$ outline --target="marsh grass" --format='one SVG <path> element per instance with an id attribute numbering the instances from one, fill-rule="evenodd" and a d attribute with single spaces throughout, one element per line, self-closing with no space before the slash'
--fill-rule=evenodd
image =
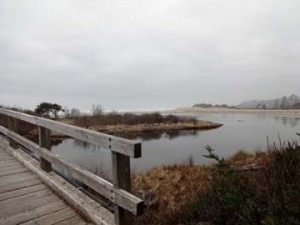
<path id="1" fill-rule="evenodd" d="M 251 153 L 240 151 L 227 160 L 214 154 L 214 150 L 208 147 L 206 157 L 215 161 L 215 164 L 209 166 L 187 165 L 176 165 L 157 168 L 143 175 L 136 175 L 133 180 L 133 185 L 135 189 L 144 189 L 153 190 L 157 196 L 158 202 L 157 206 L 146 211 L 146 214 L 138 218 L 135 224 L 161 225 L 193 225 L 204 224 L 227 225 L 295 225 L 300 224 L 300 148 L 297 142 L 284 142 L 280 141 L 279 144 L 268 145 L 268 148 L 266 152 L 258 151 Z M 258 165 L 257 169 L 252 170 L 239 170 L 240 166 L 244 166 L 250 163 Z"/>
<path id="2" fill-rule="evenodd" d="M 300 146 L 295 142 L 281 142 L 279 146 L 275 145 L 269 146 L 267 155 L 261 154 L 265 157 L 263 169 L 252 171 L 242 172 L 233 167 L 230 161 L 226 161 L 214 154 L 212 149 L 208 148 L 208 155 L 205 156 L 214 160 L 218 163 L 210 169 L 212 180 L 208 189 L 203 192 L 199 192 L 197 198 L 189 204 L 187 204 L 185 211 L 181 214 L 177 216 L 170 216 L 170 223 L 194 225 L 201 221 L 205 221 L 211 224 L 222 225 L 246 225 L 250 224 L 265 225 L 293 225 L 300 224 Z M 247 159 L 243 153 L 239 152 L 233 159 Z"/>

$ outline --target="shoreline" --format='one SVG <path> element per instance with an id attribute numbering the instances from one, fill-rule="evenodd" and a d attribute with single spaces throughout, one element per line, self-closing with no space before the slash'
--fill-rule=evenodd
<path id="1" fill-rule="evenodd" d="M 292 110 L 286 110 L 268 109 L 264 110 L 256 109 L 239 109 L 219 108 L 207 108 L 181 107 L 183 108 L 179 108 L 171 110 L 161 111 L 161 113 L 179 113 L 177 114 L 185 113 L 220 113 L 241 114 L 251 114 L 266 115 L 281 116 L 300 117 L 300 110 L 290 109 Z"/>
<path id="2" fill-rule="evenodd" d="M 190 123 L 184 122 L 186 123 L 166 124 L 149 124 L 127 125 L 114 125 L 98 126 L 90 127 L 88 128 L 96 131 L 110 134 L 126 132 L 130 133 L 157 132 L 172 131 L 185 130 L 202 130 L 215 129 L 220 127 L 224 124 L 217 123 L 215 122 L 203 121 L 199 121 L 196 123 Z"/>
<path id="3" fill-rule="evenodd" d="M 163 132 L 169 131 L 192 130 L 205 130 L 216 129 L 222 126 L 223 126 L 223 124 L 215 122 L 205 121 L 199 121 L 196 123 L 192 123 L 194 122 L 189 123 L 187 122 L 183 123 L 165 124 L 149 124 L 127 125 L 117 125 L 93 126 L 87 127 L 87 129 L 112 135 L 123 133 L 140 133 Z M 51 138 L 66 138 L 69 136 L 53 131 L 51 133 Z M 37 130 L 35 130 L 31 132 L 30 136 L 35 137 L 39 136 Z"/>

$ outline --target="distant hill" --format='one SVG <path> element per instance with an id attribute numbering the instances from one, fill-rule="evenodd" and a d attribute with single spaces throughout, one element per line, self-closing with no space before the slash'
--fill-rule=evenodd
<path id="1" fill-rule="evenodd" d="M 284 96 L 281 98 L 274 99 L 268 100 L 254 100 L 243 102 L 240 104 L 236 106 L 236 108 L 247 109 L 300 109 L 300 97 L 294 94 L 288 97 Z"/>
<path id="2" fill-rule="evenodd" d="M 213 105 L 215 104 L 205 103 L 201 103 L 193 105 L 194 108 L 235 108 L 234 106 L 230 106 L 226 104 L 217 104 Z"/>

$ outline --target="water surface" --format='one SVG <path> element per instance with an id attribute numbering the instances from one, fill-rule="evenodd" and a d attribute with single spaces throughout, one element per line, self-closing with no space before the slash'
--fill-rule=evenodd
<path id="1" fill-rule="evenodd" d="M 297 140 L 298 136 L 295 134 L 300 132 L 300 117 L 281 116 L 263 115 L 218 113 L 212 114 L 202 114 L 187 114 L 183 116 L 192 116 L 198 119 L 219 122 L 225 125 L 217 129 L 201 131 L 187 131 L 163 133 L 152 133 L 138 136 L 134 138 L 142 142 L 142 159 L 131 159 L 131 166 L 132 172 L 144 172 L 161 165 L 171 165 L 175 163 L 187 163 L 191 160 L 198 164 L 205 164 L 211 162 L 202 156 L 205 152 L 205 146 L 209 145 L 215 149 L 217 154 L 228 157 L 237 151 L 241 149 L 248 151 L 265 150 L 267 145 L 267 137 L 270 143 L 278 141 L 278 136 L 283 140 Z M 68 161 L 76 163 L 93 172 L 103 173 L 110 176 L 111 155 L 109 151 L 96 146 L 72 139 L 66 139 L 57 145 L 52 147 L 53 151 L 61 156 Z"/>

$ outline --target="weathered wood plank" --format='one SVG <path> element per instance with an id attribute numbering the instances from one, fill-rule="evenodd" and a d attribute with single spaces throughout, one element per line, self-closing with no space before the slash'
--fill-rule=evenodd
<path id="1" fill-rule="evenodd" d="M 67 170 L 70 176 L 78 180 L 96 191 L 100 194 L 109 199 L 114 203 L 124 208 L 137 215 L 141 213 L 143 208 L 143 201 L 135 196 L 121 189 L 115 188 L 111 183 L 100 177 L 74 164 L 68 163 L 64 161 L 58 156 L 54 156 L 49 154 L 47 150 L 41 149 L 40 154 L 49 161 L 56 165 L 62 168 Z"/>
<path id="2" fill-rule="evenodd" d="M 9 155 L 5 155 L 0 158 L 1 159 L 11 159 L 14 158 Z"/>
<path id="3" fill-rule="evenodd" d="M 0 201 L 1 201 L 15 197 L 21 196 L 24 195 L 38 191 L 48 189 L 46 188 L 48 187 L 43 184 L 37 184 L 39 185 L 35 185 L 27 187 L 26 187 L 19 189 L 3 193 L 0 194 Z"/>
<path id="4" fill-rule="evenodd" d="M 6 184 L 22 181 L 30 180 L 36 178 L 37 178 L 37 176 L 29 171 L 24 172 L 19 174 L 14 174 L 6 176 L 1 178 L 1 184 Z"/>
<path id="5" fill-rule="evenodd" d="M 28 187 L 39 184 L 41 183 L 40 179 L 36 178 L 33 178 L 33 179 L 25 181 L 20 181 L 9 183 L 8 184 L 4 183 L 4 185 L 1 181 L 0 188 L 0 193 L 3 193 L 20 189 L 26 187 Z"/>
<path id="6" fill-rule="evenodd" d="M 12 166 L 20 165 L 20 163 L 14 159 L 15 160 L 12 160 L 8 162 L 0 162 L 0 169 L 7 167 Z"/>
<path id="7" fill-rule="evenodd" d="M 50 189 L 44 189 L 46 190 L 42 190 L 27 194 L 20 196 L 15 197 L 1 201 L 0 202 L 0 211 L 3 209 L 8 208 L 15 205 L 19 204 L 23 202 L 30 202 L 34 200 L 34 199 L 38 199 L 46 196 L 50 196 L 55 197 L 55 196 Z"/>
<path id="8" fill-rule="evenodd" d="M 0 224 L 9 224 L 13 225 L 32 220 L 42 218 L 48 218 L 50 224 L 54 224 L 57 221 L 64 221 L 72 217 L 76 217 L 78 223 L 85 224 L 86 222 L 76 215 L 75 211 L 68 207 L 63 201 L 53 194 L 53 192 L 39 180 L 35 174 L 19 162 L 19 165 L 7 166 L 9 167 L 2 166 L 2 170 L 0 170 L 0 174 L 11 171 L 21 169 L 26 169 L 27 172 L 12 175 L 2 176 L 0 179 L 0 189 L 3 193 L 0 192 Z M 68 215 L 65 210 L 58 219 L 58 214 L 52 213 L 62 209 L 66 209 L 73 214 L 72 215 Z M 13 151 L 18 149 L 9 148 Z M 48 223 L 41 222 L 41 224 L 48 224 Z M 35 179 L 33 180 L 26 180 L 28 179 Z"/>
<path id="9" fill-rule="evenodd" d="M 11 207 L 0 210 L 0 218 L 7 217 L 23 212 L 37 208 L 54 202 L 61 201 L 60 199 L 53 195 L 49 195 L 42 198 L 38 198 L 31 201 L 20 202 L 19 204 L 11 206 Z"/>
<path id="10" fill-rule="evenodd" d="M 72 217 L 63 221 L 57 223 L 54 225 L 85 225 L 88 223 L 84 221 L 80 218 L 82 217 L 77 216 L 73 216 L 75 217 Z"/>
<path id="11" fill-rule="evenodd" d="M 9 156 L 9 154 L 7 153 L 3 153 L 5 152 L 0 151 L 0 158 L 5 156 Z"/>
<path id="12" fill-rule="evenodd" d="M 18 131 L 17 121 L 16 119 L 12 117 L 8 117 L 8 122 L 9 130 L 13 131 L 17 133 Z M 9 145 L 13 148 L 17 148 L 18 146 L 17 141 L 16 143 L 13 139 L 9 139 Z"/>
<path id="13" fill-rule="evenodd" d="M 39 145 L 44 148 L 50 151 L 51 147 L 50 130 L 42 127 L 39 127 Z M 45 159 L 46 158 L 41 157 L 40 160 L 40 166 L 44 171 L 48 172 L 52 171 L 52 167 L 50 162 Z"/>
<path id="14" fill-rule="evenodd" d="M 18 163 L 11 165 L 12 164 L 4 165 L 6 166 L 0 165 L 0 173 L 2 171 L 14 169 L 21 168 L 27 168 L 25 167 L 21 164 L 19 163 Z"/>
<path id="15" fill-rule="evenodd" d="M 7 149 L 14 157 L 18 159 L 27 167 L 34 172 L 50 187 L 60 196 L 61 196 L 71 205 L 97 224 L 106 225 L 132 225 L 133 219 L 133 214 L 137 215 L 143 212 L 143 201 L 130 193 L 131 186 L 130 171 L 130 157 L 141 157 L 141 144 L 124 139 L 60 123 L 46 119 L 32 116 L 16 112 L 10 110 L 0 109 L 0 113 L 4 114 L 8 113 L 12 122 L 16 119 L 20 119 L 34 124 L 40 126 L 40 146 L 17 134 L 14 128 L 10 130 L 0 126 L 0 132 L 7 136 L 11 142 L 14 141 L 18 144 L 12 148 L 4 143 L 0 143 L 0 148 Z M 50 129 L 54 130 L 87 142 L 99 145 L 107 149 L 112 151 L 113 173 L 114 180 L 113 184 L 105 180 L 74 164 L 65 162 L 62 158 L 46 150 L 50 148 Z M 115 205 L 115 223 L 114 223 L 112 214 L 82 193 L 75 188 L 56 174 L 51 171 L 51 164 L 67 170 L 70 176 L 78 180 L 112 201 Z M 21 188 L 10 190 L 9 181 L 13 184 L 17 184 L 24 180 L 25 182 L 35 179 L 27 175 L 22 178 L 17 178 L 17 182 L 12 180 L 13 175 L 25 173 L 24 168 L 18 166 L 5 168 L 5 165 L 10 165 L 10 163 L 5 162 L 1 168 L 0 173 L 0 177 L 8 180 L 8 185 L 2 187 L 0 186 L 0 190 L 16 191 Z M 5 204 L 23 212 L 19 205 L 15 206 L 18 202 L 22 203 L 28 200 L 35 202 L 39 199 L 47 197 L 47 189 L 34 192 L 20 194 L 15 197 L 7 198 L 2 200 Z M 63 218 L 57 222 L 65 223 L 76 222 L 77 215 L 71 210 L 74 214 L 67 217 L 68 213 L 58 214 L 58 211 L 36 218 L 32 219 L 23 224 L 33 224 L 37 223 L 48 224 L 58 223 L 49 219 L 52 215 L 61 215 Z M 41 158 L 41 166 L 45 171 L 40 170 L 37 165 L 37 161 L 32 158 L 20 150 L 16 148 L 19 144 L 32 151 Z M 10 159 L 8 155 L 4 154 L 0 153 L 3 160 Z M 0 207 L 0 217 L 5 209 Z M 71 211 L 67 208 L 59 211 Z M 60 216 L 54 217 L 59 220 Z M 78 194 L 74 195 L 75 191 Z"/>
<path id="16" fill-rule="evenodd" d="M 141 157 L 141 143 L 139 142 L 133 141 L 102 133 L 82 128 L 74 126 L 43 118 L 34 116 L 5 109 L 0 108 L 0 113 L 12 117 L 28 122 L 35 125 L 59 132 L 86 142 L 98 145 L 108 150 L 115 151 L 127 155 L 131 157 L 137 158 Z"/>
<path id="17" fill-rule="evenodd" d="M 7 154 L 1 154 L 0 157 L 1 158 L 9 157 L 9 155 Z"/>
<path id="18" fill-rule="evenodd" d="M 4 217 L 0 219 L 0 224 L 11 225 L 19 224 L 23 222 L 26 222 L 33 219 L 43 216 L 62 209 L 66 208 L 68 206 L 62 201 L 58 201 L 43 206 L 15 214 L 7 217 L 7 216 Z"/>
<path id="19" fill-rule="evenodd" d="M 99 208 L 99 204 L 81 192 L 72 185 L 62 178 L 53 172 L 47 173 L 39 169 L 39 163 L 21 150 L 9 148 L 12 154 L 27 167 L 35 173 L 53 190 L 66 201 L 66 202 L 79 211 L 93 222 L 98 225 L 114 225 L 113 218 L 113 214 L 103 207 Z"/>
<path id="20" fill-rule="evenodd" d="M 72 217 L 76 216 L 76 213 L 70 208 L 65 208 L 60 210 L 50 213 L 52 214 L 45 215 L 41 217 L 34 219 L 24 223 L 20 223 L 23 225 L 34 225 L 38 224 L 45 225 L 51 225 L 67 219 Z"/>
<path id="21" fill-rule="evenodd" d="M 112 165 L 113 181 L 114 185 L 116 188 L 120 188 L 127 191 L 131 191 L 131 187 L 130 168 L 130 158 L 127 156 L 114 152 L 112 152 Z M 121 207 L 121 204 L 117 205 L 115 203 L 114 210 L 114 216 L 116 225 L 131 225 L 133 222 L 133 215 L 123 207 Z"/>
<path id="22" fill-rule="evenodd" d="M 135 196 L 124 190 L 118 188 L 114 188 L 113 184 L 98 176 L 74 164 L 66 162 L 59 156 L 52 153 L 46 149 L 40 147 L 40 146 L 13 132 L 7 132 L 7 135 L 18 142 L 21 145 L 29 149 L 38 154 L 45 159 L 55 165 L 67 170 L 72 177 L 76 179 L 85 184 L 96 191 L 100 194 L 109 199 L 114 203 L 124 209 L 126 209 L 136 215 L 142 214 L 143 208 L 143 201 Z M 124 167 L 123 166 L 131 166 L 127 164 L 122 164 L 122 165 L 118 170 L 122 171 Z M 125 169 L 127 176 L 129 170 L 129 179 L 130 177 L 130 167 Z M 128 177 L 125 178 L 128 180 Z M 122 156 L 124 155 L 118 154 Z"/>
<path id="23" fill-rule="evenodd" d="M 9 159 L 11 160 L 4 161 L 0 161 L 0 165 L 3 165 L 7 163 L 7 164 L 10 163 L 15 162 L 15 159 Z"/>
<path id="24" fill-rule="evenodd" d="M 15 160 L 13 158 L 9 156 L 5 156 L 5 157 L 0 158 L 0 162 L 4 162 L 12 160 Z"/>
<path id="25" fill-rule="evenodd" d="M 4 170 L 0 170 L 0 177 L 1 177 L 14 174 L 22 173 L 26 171 L 28 171 L 28 169 L 23 167 L 11 167 L 13 168 L 8 168 Z"/>

